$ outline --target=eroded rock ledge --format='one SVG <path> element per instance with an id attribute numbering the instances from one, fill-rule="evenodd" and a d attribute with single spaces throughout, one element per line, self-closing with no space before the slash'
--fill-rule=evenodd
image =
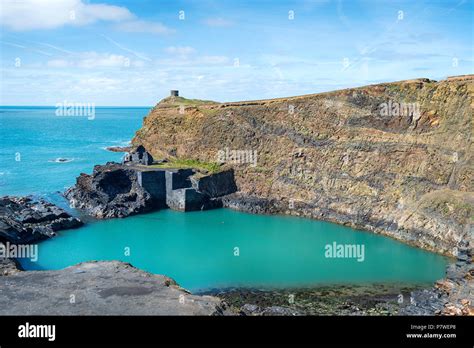
<path id="1" fill-rule="evenodd" d="M 35 200 L 31 197 L 18 197 L 6 196 L 0 198 L 0 241 L 7 241 L 13 244 L 23 244 L 34 243 L 55 236 L 55 232 L 65 229 L 75 228 L 81 226 L 82 222 L 78 219 L 73 217 L 61 208 L 42 199 Z"/>
<path id="2" fill-rule="evenodd" d="M 165 208 L 183 211 L 204 210 L 222 207 L 221 197 L 237 190 L 232 169 L 204 175 L 193 169 L 184 169 L 162 168 L 136 163 L 121 164 L 110 162 L 105 165 L 96 165 L 91 175 L 82 173 L 77 179 L 77 184 L 65 192 L 65 196 L 70 202 L 73 207 L 80 209 L 97 218 L 103 218 L 124 217 Z"/>
<path id="3" fill-rule="evenodd" d="M 97 262 L 93 261 L 79 264 L 59 271 L 36 271 L 20 272 L 10 276 L 0 278 L 0 315 L 216 315 L 225 314 L 226 306 L 219 298 L 211 296 L 195 296 L 177 285 L 174 280 L 165 276 L 151 274 L 133 267 L 129 264 L 117 261 Z"/>

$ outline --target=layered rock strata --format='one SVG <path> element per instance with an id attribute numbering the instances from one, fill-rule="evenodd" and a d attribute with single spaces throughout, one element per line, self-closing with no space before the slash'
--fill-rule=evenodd
<path id="1" fill-rule="evenodd" d="M 474 212 L 474 160 L 472 146 L 474 103 L 473 74 L 437 82 L 425 79 L 386 83 L 325 93 L 278 99 L 225 103 L 186 100 L 182 98 L 170 97 L 164 99 L 153 108 L 131 142 L 135 147 L 142 145 L 156 158 L 190 158 L 205 162 L 224 162 L 233 165 L 239 195 L 224 200 L 224 206 L 256 212 L 275 212 L 303 216 L 335 222 L 387 235 L 422 248 L 453 256 L 458 242 L 467 241 L 474 245 L 473 234 L 470 229 Z"/>

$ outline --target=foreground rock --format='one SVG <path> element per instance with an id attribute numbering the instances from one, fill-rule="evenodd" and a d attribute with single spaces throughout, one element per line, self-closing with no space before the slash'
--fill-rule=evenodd
<path id="1" fill-rule="evenodd" d="M 228 201 L 228 206 L 257 211 L 273 211 L 331 221 L 387 235 L 422 248 L 454 256 L 454 248 L 460 240 L 469 239 L 473 242 L 473 235 L 467 227 L 474 212 L 474 158 L 472 148 L 472 125 L 474 86 L 474 75 L 469 75 L 437 82 L 424 79 L 386 83 L 325 93 L 278 99 L 222 103 L 165 98 L 152 109 L 132 141 L 133 146 L 143 145 L 154 158 L 194 158 L 209 162 L 220 160 L 233 165 L 241 199 Z"/>
<path id="2" fill-rule="evenodd" d="M 145 152 L 133 152 L 134 161 L 127 161 L 123 164 L 109 162 L 105 165 L 95 165 L 92 175 L 82 174 L 77 178 L 77 184 L 65 192 L 65 196 L 73 207 L 84 210 L 88 214 L 98 218 L 125 217 L 131 215 L 167 208 L 183 211 L 205 210 L 223 206 L 220 197 L 237 191 L 232 170 L 227 170 L 217 173 L 204 175 L 192 169 L 166 169 L 142 164 L 142 160 L 148 163 L 150 159 Z"/>
<path id="3" fill-rule="evenodd" d="M 13 244 L 28 244 L 33 243 L 55 236 L 56 232 L 60 230 L 74 228 L 81 226 L 82 222 L 57 206 L 41 199 L 35 200 L 30 197 L 12 197 L 6 196 L 0 198 L 0 241 L 7 241 Z"/>
<path id="4" fill-rule="evenodd" d="M 0 277 L 0 315 L 219 315 L 225 313 L 225 304 L 218 298 L 211 296 L 196 296 L 179 287 L 173 279 L 160 275 L 154 275 L 135 268 L 129 264 L 116 261 L 108 262 L 91 262 L 83 263 L 58 271 L 34 271 L 22 272 L 6 277 Z"/>

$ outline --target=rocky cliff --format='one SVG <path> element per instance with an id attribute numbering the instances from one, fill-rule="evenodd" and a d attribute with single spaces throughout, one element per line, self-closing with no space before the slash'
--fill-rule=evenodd
<path id="1" fill-rule="evenodd" d="M 304 216 L 336 222 L 384 234 L 423 248 L 450 255 L 456 255 L 456 247 L 461 240 L 473 243 L 474 181 L 473 151 L 472 147 L 474 75 L 438 81 L 424 79 L 387 83 L 312 95 L 267 100 L 227 103 L 219 103 L 190 100 L 179 97 L 168 97 L 156 105 L 145 119 L 133 140 L 133 146 L 144 145 L 155 158 L 187 158 L 207 162 L 227 162 L 233 166 L 240 193 L 226 198 L 225 205 L 239 209 L 260 212 L 275 212 Z"/>

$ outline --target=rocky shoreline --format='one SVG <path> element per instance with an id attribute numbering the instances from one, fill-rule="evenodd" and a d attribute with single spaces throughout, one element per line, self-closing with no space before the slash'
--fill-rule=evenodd
<path id="1" fill-rule="evenodd" d="M 472 263 L 472 250 L 465 245 L 459 249 L 458 253 L 457 262 L 449 265 L 446 272 L 446 277 L 436 282 L 432 288 L 415 291 L 411 293 L 412 300 L 410 304 L 402 310 L 400 314 L 405 315 L 474 315 L 474 266 Z"/>
<path id="2" fill-rule="evenodd" d="M 322 286 L 309 289 L 289 289 L 269 290 L 247 289 L 218 289 L 192 294 L 182 288 L 169 277 L 151 274 L 135 268 L 131 265 L 117 261 L 103 262 L 90 261 L 56 271 L 21 271 L 12 264 L 6 269 L 10 271 L 0 278 L 0 315 L 227 315 L 262 316 L 340 315 L 388 316 L 397 315 L 473 315 L 472 297 L 468 293 L 473 290 L 472 282 L 474 271 L 470 263 L 454 264 L 448 268 L 447 278 L 437 282 L 433 288 L 387 284 Z M 41 292 L 40 300 L 29 294 Z M 13 302 L 19 305 L 12 306 L 5 305 Z M 19 295 L 23 300 L 17 301 Z M 41 284 L 41 290 L 36 287 Z"/>
<path id="3" fill-rule="evenodd" d="M 32 244 L 55 236 L 58 231 L 67 229 L 78 228 L 84 224 L 77 217 L 73 217 L 63 209 L 53 204 L 42 199 L 36 199 L 32 197 L 19 197 L 5 196 L 0 198 L 0 250 L 6 250 L 8 245 L 19 246 Z M 0 259 L 0 276 L 15 274 L 22 270 L 15 258 L 5 257 L 1 254 Z"/>
<path id="4" fill-rule="evenodd" d="M 322 287 L 310 289 L 295 289 L 268 291 L 245 289 L 223 289 L 206 292 L 192 297 L 193 307 L 177 306 L 176 299 L 172 302 L 164 287 L 155 284 L 171 284 L 182 292 L 178 295 L 192 296 L 185 290 L 180 288 L 172 279 L 158 275 L 151 275 L 120 262 L 93 262 L 80 264 L 59 271 L 23 272 L 14 259 L 0 259 L 0 274 L 4 276 L 0 281 L 6 281 L 11 291 L 0 290 L 6 299 L 12 299 L 13 293 L 29 296 L 27 284 L 32 281 L 42 283 L 43 300 L 32 303 L 26 302 L 2 314 L 33 314 L 38 313 L 61 314 L 131 314 L 238 315 L 254 316 L 295 315 L 473 315 L 472 297 L 474 273 L 472 265 L 472 250 L 468 241 L 460 243 L 457 262 L 448 267 L 446 278 L 437 282 L 432 288 L 395 287 L 383 285 Z M 120 164 L 111 162 L 101 166 L 95 166 L 92 175 L 82 174 L 78 177 L 76 185 L 65 192 L 65 197 L 70 200 L 71 205 L 99 218 L 122 217 L 168 207 L 179 209 L 179 204 L 170 202 L 174 190 L 186 187 L 216 200 L 214 207 L 224 207 L 257 214 L 289 214 L 307 216 L 306 212 L 315 212 L 297 205 L 289 212 L 285 201 L 271 200 L 244 195 L 238 192 L 233 179 L 233 172 L 226 171 L 213 175 L 199 175 L 193 179 L 195 171 L 185 170 L 154 169 L 134 164 Z M 11 243 L 34 243 L 54 236 L 57 230 L 80 227 L 83 222 L 71 216 L 62 209 L 43 200 L 35 200 L 30 197 L 3 197 L 0 201 L 0 238 Z M 75 274 L 83 274 L 80 283 L 101 287 L 123 305 L 126 310 L 119 312 L 115 305 L 106 310 L 99 295 L 75 305 L 74 312 L 66 301 L 52 310 L 47 309 L 47 304 L 56 301 L 71 289 L 65 288 L 57 289 L 55 284 L 75 284 Z M 148 301 L 148 296 L 156 292 L 161 293 L 162 300 L 157 302 L 154 308 L 134 307 L 132 302 L 139 298 Z M 158 289 L 150 290 L 148 282 L 145 287 L 122 286 L 121 283 L 141 283 L 143 278 L 151 278 Z M 113 288 L 105 274 L 112 271 L 120 274 L 120 279 L 115 279 Z M 328 210 L 320 216 L 308 216 L 314 218 L 336 219 Z M 152 184 L 143 179 L 151 173 Z M 161 184 L 161 190 L 156 185 L 156 178 Z"/>
<path id="5" fill-rule="evenodd" d="M 78 313 L 94 315 L 129 314 L 151 315 L 159 313 L 169 313 L 189 315 L 244 315 L 248 316 L 301 315 L 474 315 L 472 293 L 474 289 L 474 268 L 472 264 L 472 250 L 466 242 L 459 248 L 457 262 L 449 265 L 445 279 L 437 281 L 432 288 L 379 285 L 330 286 L 307 289 L 293 289 L 269 291 L 254 289 L 217 289 L 193 295 L 192 302 L 194 307 L 174 306 L 168 295 L 161 295 L 163 300 L 157 302 L 155 308 L 133 307 L 132 301 L 138 300 L 134 296 L 147 300 L 147 296 L 155 291 L 120 284 L 121 282 L 139 284 L 143 278 L 156 278 L 155 281 L 174 285 L 184 294 L 191 296 L 189 292 L 180 288 L 172 279 L 158 275 L 151 275 L 120 262 L 88 262 L 57 271 L 22 271 L 15 259 L 0 259 L 0 292 L 6 300 L 13 301 L 13 294 L 30 298 L 27 291 L 33 291 L 35 286 L 28 287 L 27 283 L 34 282 L 41 283 L 44 298 L 40 301 L 26 302 L 9 310 L 0 310 L 0 314 L 30 314 L 41 313 L 73 315 Z M 0 230 L 3 236 L 8 236 L 7 241 L 17 240 L 13 236 L 17 233 L 23 237 L 22 241 L 36 242 L 54 236 L 55 232 L 63 228 L 77 227 L 83 224 L 77 219 L 72 217 L 63 210 L 47 202 L 26 197 L 4 197 L 1 201 L 2 212 L 0 219 L 3 224 L 10 223 L 9 228 Z M 113 306 L 105 311 L 101 296 L 76 304 L 74 310 L 66 301 L 59 306 L 49 310 L 49 304 L 56 301 L 71 289 L 65 288 L 58 289 L 57 284 L 75 284 L 74 274 L 84 274 L 79 282 L 86 285 L 79 293 L 86 290 L 87 286 L 106 289 L 112 286 L 105 274 L 109 274 L 113 268 L 113 273 L 123 273 L 120 279 L 114 279 L 114 290 L 103 290 L 112 292 L 117 291 L 117 301 L 125 304 L 125 311 L 121 312 Z M 235 195 L 227 195 L 222 198 L 224 206 L 256 213 L 276 213 L 274 203 L 260 200 L 246 200 L 241 197 L 237 200 Z M 13 214 L 19 213 L 15 224 L 11 223 Z M 211 307 L 194 306 L 202 301 Z M 12 233 L 12 226 L 17 229 Z"/>
<path id="6" fill-rule="evenodd" d="M 0 198 L 0 241 L 7 241 L 14 244 L 23 244 L 34 243 L 55 236 L 55 233 L 60 230 L 80 227 L 83 223 L 77 218 L 73 217 L 65 211 L 57 206 L 42 199 L 35 199 L 32 197 L 14 197 L 6 196 Z"/>
<path id="7" fill-rule="evenodd" d="M 308 315 L 367 315 L 376 316 L 399 315 L 400 311 L 406 306 L 409 301 L 410 292 L 422 287 L 395 285 L 397 284 L 372 284 L 370 285 L 344 285 L 322 286 L 306 289 L 286 289 L 270 290 L 248 289 L 218 289 L 204 292 L 204 294 L 216 296 L 224 300 L 231 311 L 240 315 L 253 316 L 264 316 L 287 315 L 295 316 Z M 406 299 L 400 302 L 400 298 Z"/>
<path id="8" fill-rule="evenodd" d="M 473 294 L 474 290 L 474 267 L 472 263 L 472 256 L 466 249 L 461 251 L 458 260 L 447 267 L 446 277 L 437 281 L 431 288 L 425 285 L 411 286 L 393 284 L 347 285 L 324 286 L 307 289 L 262 290 L 256 289 L 217 289 L 204 292 L 202 294 L 216 296 L 226 301 L 230 311 L 243 315 L 257 316 L 286 315 L 296 316 L 305 315 L 355 315 L 388 316 L 398 315 L 407 316 L 463 315 L 474 316 Z"/>

